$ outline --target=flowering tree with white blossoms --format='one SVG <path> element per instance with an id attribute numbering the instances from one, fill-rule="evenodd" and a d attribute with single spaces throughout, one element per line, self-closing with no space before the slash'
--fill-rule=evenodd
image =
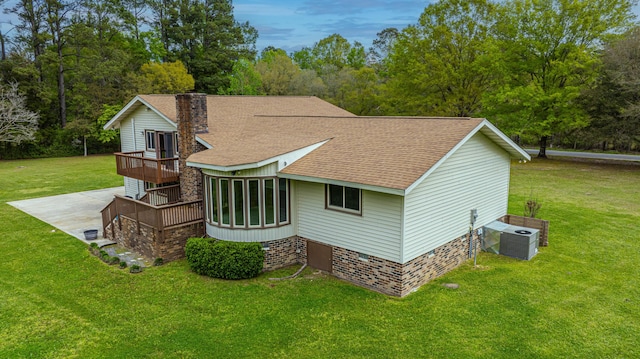
<path id="1" fill-rule="evenodd" d="M 27 109 L 25 103 L 25 97 L 19 93 L 17 82 L 7 83 L 0 83 L 0 142 L 14 143 L 18 144 L 24 141 L 29 141 L 34 140 L 34 136 L 38 128 L 39 115 Z"/>

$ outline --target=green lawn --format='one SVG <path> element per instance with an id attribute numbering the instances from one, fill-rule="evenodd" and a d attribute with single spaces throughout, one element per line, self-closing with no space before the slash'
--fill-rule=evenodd
<path id="1" fill-rule="evenodd" d="M 478 269 L 468 264 L 422 287 L 418 292 L 402 299 L 392 298 L 307 270 L 297 280 L 269 281 L 268 277 L 290 275 L 297 267 L 266 274 L 254 280 L 232 282 L 212 279 L 192 274 L 184 260 L 150 268 L 137 276 L 102 263 L 79 241 L 5 204 L 9 201 L 121 185 L 121 179 L 115 174 L 115 160 L 111 156 L 0 162 L 0 354 L 0 358 L 42 357 L 49 358 L 202 358 L 206 357 L 357 358 L 573 358 L 640 358 L 640 166 L 628 167 L 554 161 L 514 164 L 509 213 L 522 214 L 524 201 L 532 194 L 543 204 L 540 216 L 551 221 L 549 245 L 529 262 L 483 253 L 478 258 Z M 448 281 L 461 284 L 456 291 L 441 286 Z"/>

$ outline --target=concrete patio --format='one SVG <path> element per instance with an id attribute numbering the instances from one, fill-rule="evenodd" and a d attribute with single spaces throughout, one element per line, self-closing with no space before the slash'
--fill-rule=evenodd
<path id="1" fill-rule="evenodd" d="M 106 245 L 116 243 L 103 238 L 102 227 L 102 221 L 100 211 L 113 199 L 115 194 L 124 195 L 124 187 L 109 188 L 40 198 L 9 202 L 8 204 L 69 234 L 88 244 L 92 242 L 96 243 L 101 247 Z M 84 230 L 98 229 L 98 240 L 87 241 L 84 236 Z"/>

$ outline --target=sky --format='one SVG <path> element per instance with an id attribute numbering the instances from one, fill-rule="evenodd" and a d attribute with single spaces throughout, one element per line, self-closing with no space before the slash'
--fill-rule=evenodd
<path id="1" fill-rule="evenodd" d="M 339 34 L 350 42 L 359 41 L 367 50 L 371 45 L 378 32 L 390 27 L 402 29 L 412 24 L 416 24 L 420 15 L 429 4 L 438 0 L 293 0 L 233 0 L 235 19 L 241 22 L 247 21 L 258 30 L 259 35 L 256 45 L 259 51 L 268 46 L 281 48 L 290 53 L 306 46 L 311 47 L 318 41 L 335 33 Z M 9 22 L 15 22 L 11 15 L 0 12 L 0 29 L 5 34 L 12 26 Z M 635 14 L 640 14 L 640 4 L 634 7 Z M 6 0 L 5 4 L 13 4 L 16 0 Z"/>
<path id="2" fill-rule="evenodd" d="M 360 41 L 366 49 L 370 47 L 378 32 L 390 27 L 401 29 L 417 22 L 421 13 L 433 1 L 427 0 L 307 0 L 301 1 L 289 0 L 233 0 L 235 19 L 242 22 L 247 21 L 258 30 L 259 36 L 256 45 L 259 50 L 270 45 L 290 52 L 306 46 L 311 47 L 317 42 L 337 32 L 350 42 Z"/>

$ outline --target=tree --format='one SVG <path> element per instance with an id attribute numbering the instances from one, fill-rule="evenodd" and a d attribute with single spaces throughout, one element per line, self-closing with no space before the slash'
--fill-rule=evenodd
<path id="1" fill-rule="evenodd" d="M 303 70 L 308 69 L 313 69 L 314 61 L 312 53 L 312 49 L 309 47 L 304 47 L 299 50 L 294 52 L 291 57 L 296 64 Z"/>
<path id="2" fill-rule="evenodd" d="M 313 69 L 302 69 L 297 76 L 292 79 L 290 84 L 291 88 L 291 94 L 293 95 L 316 96 L 322 98 L 326 96 L 327 88 L 323 81 Z"/>
<path id="3" fill-rule="evenodd" d="M 380 115 L 379 100 L 379 91 L 380 87 L 378 83 L 379 79 L 375 71 L 369 67 L 363 67 L 359 69 L 348 69 L 344 77 L 345 79 L 340 87 L 341 99 L 339 106 L 357 115 L 365 116 Z"/>
<path id="4" fill-rule="evenodd" d="M 627 151 L 632 149 L 634 142 L 640 141 L 640 69 L 638 65 L 640 61 L 640 28 L 636 27 L 627 33 L 620 39 L 612 41 L 605 46 L 602 56 L 602 67 L 595 86 L 583 92 L 580 101 L 592 119 L 590 126 L 584 130 L 591 138 L 599 140 L 603 145 L 604 150 L 610 142 L 616 150 Z"/>
<path id="5" fill-rule="evenodd" d="M 25 102 L 25 97 L 19 93 L 17 82 L 5 83 L 3 80 L 0 84 L 0 142 L 19 144 L 24 141 L 29 141 L 34 140 L 34 135 L 38 128 L 38 114 L 27 109 Z"/>
<path id="6" fill-rule="evenodd" d="M 347 66 L 356 69 L 360 69 L 366 65 L 366 52 L 363 45 L 359 41 L 355 41 L 353 45 L 350 49 L 347 55 Z"/>
<path id="7" fill-rule="evenodd" d="M 388 56 L 394 45 L 400 33 L 397 28 L 386 28 L 377 34 L 377 38 L 373 40 L 373 43 L 367 55 L 369 65 L 373 67 L 378 73 L 384 75 L 386 78 L 387 70 Z"/>
<path id="8" fill-rule="evenodd" d="M 497 49 L 491 32 L 496 18 L 496 7 L 487 0 L 444 0 L 428 6 L 420 16 L 418 24 L 410 26 L 397 35 L 390 29 L 379 42 L 379 46 L 383 49 L 391 46 L 387 63 L 389 79 L 387 86 L 390 111 L 396 114 L 448 116 L 472 116 L 480 111 L 482 94 L 492 88 L 497 80 L 496 62 L 495 56 Z"/>
<path id="9" fill-rule="evenodd" d="M 43 3 L 46 15 L 45 20 L 54 49 L 55 55 L 53 62 L 56 64 L 56 71 L 58 102 L 58 115 L 61 127 L 64 128 L 67 122 L 67 106 L 65 80 L 64 52 L 67 42 L 67 29 L 70 23 L 71 12 L 74 6 L 73 2 L 54 0 L 47 0 Z"/>
<path id="10" fill-rule="evenodd" d="M 269 95 L 287 95 L 292 94 L 292 83 L 299 74 L 301 70 L 285 52 L 280 50 L 263 52 L 261 59 L 256 63 L 256 70 L 259 74 L 261 78 L 262 84 L 261 88 L 263 93 Z"/>
<path id="11" fill-rule="evenodd" d="M 233 64 L 240 58 L 253 60 L 256 54 L 255 43 L 257 32 L 248 22 L 240 23 L 235 20 L 233 14 L 233 8 L 230 0 L 158 0 L 152 2 L 151 8 L 153 13 L 155 29 L 160 35 L 166 54 L 164 61 L 181 60 L 196 80 L 195 89 L 202 92 L 211 93 L 217 93 L 221 89 L 229 88 L 229 75 L 232 71 Z"/>
<path id="12" fill-rule="evenodd" d="M 577 101 L 582 90 L 593 85 L 597 75 L 598 61 L 597 53 L 603 42 L 614 34 L 623 32 L 628 26 L 633 16 L 631 10 L 634 1 L 622 0 L 596 0 L 586 1 L 564 0 L 514 0 L 504 3 L 498 24 L 500 47 L 503 51 L 505 70 L 512 79 L 486 98 L 487 113 L 492 114 L 499 126 L 511 134 L 532 136 L 540 139 L 539 157 L 546 157 L 547 138 L 557 133 L 565 133 L 584 127 L 588 124 L 588 117 Z"/>
<path id="13" fill-rule="evenodd" d="M 314 68 L 318 69 L 324 66 L 334 66 L 339 70 L 348 65 L 348 56 L 351 51 L 351 46 L 345 38 L 338 34 L 333 34 L 317 42 L 311 52 L 314 59 Z"/>
<path id="14" fill-rule="evenodd" d="M 13 7 L 5 10 L 16 15 L 18 20 L 16 27 L 18 34 L 17 41 L 26 45 L 27 49 L 32 53 L 32 59 L 35 63 L 37 68 L 41 73 L 41 67 L 39 61 L 39 57 L 44 53 L 46 40 L 44 21 L 45 15 L 45 0 L 20 0 Z M 39 79 L 42 80 L 42 75 Z"/>
<path id="15" fill-rule="evenodd" d="M 135 93 L 156 94 L 168 94 L 186 92 L 194 89 L 195 82 L 193 77 L 188 73 L 186 68 L 181 61 L 174 61 L 176 62 L 158 63 L 152 62 L 145 64 L 140 68 L 139 73 L 132 75 L 132 81 L 135 85 Z"/>
<path id="16" fill-rule="evenodd" d="M 229 87 L 227 90 L 222 92 L 222 94 L 235 95 L 257 95 L 261 93 L 260 89 L 262 85 L 260 74 L 251 62 L 245 59 L 239 59 L 234 65 L 230 76 Z"/>

